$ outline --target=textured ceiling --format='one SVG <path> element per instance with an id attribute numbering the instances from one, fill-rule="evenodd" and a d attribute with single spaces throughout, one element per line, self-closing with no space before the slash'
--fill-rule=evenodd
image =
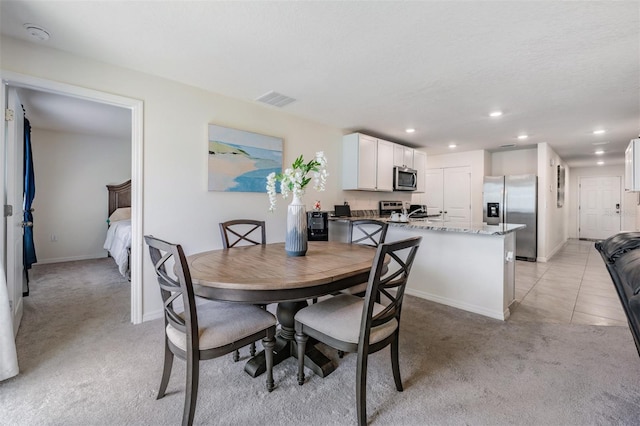
<path id="1" fill-rule="evenodd" d="M 594 142 L 606 142 L 604 159 L 609 164 L 620 163 L 627 143 L 640 131 L 640 2 L 489 2 L 350 2 L 79 1 L 5 1 L 0 2 L 2 34 L 29 40 L 22 24 L 29 22 L 45 27 L 52 35 L 46 46 L 163 77 L 250 102 L 272 90 L 297 99 L 281 110 L 349 131 L 357 130 L 423 148 L 430 154 L 450 152 L 449 143 L 457 143 L 457 150 L 492 149 L 515 142 L 520 147 L 547 141 L 571 166 L 595 165 Z M 487 117 L 496 108 L 505 112 L 498 120 Z M 605 135 L 593 136 L 594 129 L 606 129 Z M 521 132 L 530 135 L 525 142 L 516 138 Z M 403 131 L 409 126 L 417 130 L 411 136 Z"/>

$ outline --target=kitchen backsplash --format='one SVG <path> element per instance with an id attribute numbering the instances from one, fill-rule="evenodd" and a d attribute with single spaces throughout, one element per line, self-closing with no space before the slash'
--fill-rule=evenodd
<path id="1" fill-rule="evenodd" d="M 414 194 L 403 192 L 380 192 L 358 191 L 343 191 L 343 197 L 337 204 L 341 204 L 345 201 L 348 203 L 352 211 L 357 210 L 373 210 L 377 213 L 380 201 L 402 201 L 409 204 L 422 204 L 421 198 L 417 199 L 424 194 Z M 328 205 L 326 210 L 333 209 L 333 205 Z"/>

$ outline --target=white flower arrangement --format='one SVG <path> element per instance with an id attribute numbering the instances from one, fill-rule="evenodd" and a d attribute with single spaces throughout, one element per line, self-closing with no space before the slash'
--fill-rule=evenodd
<path id="1" fill-rule="evenodd" d="M 276 181 L 280 181 L 280 186 L 282 197 L 286 199 L 290 193 L 294 193 L 294 197 L 300 197 L 305 193 L 304 189 L 309 182 L 313 179 L 314 183 L 314 188 L 318 191 L 324 191 L 328 174 L 326 170 L 327 160 L 322 151 L 318 151 L 313 159 L 305 163 L 302 154 L 294 161 L 291 168 L 287 168 L 283 173 L 277 173 L 273 172 L 268 175 L 266 187 L 270 203 L 269 211 L 274 211 L 276 203 Z M 307 176 L 310 172 L 313 173 L 312 177 Z"/>

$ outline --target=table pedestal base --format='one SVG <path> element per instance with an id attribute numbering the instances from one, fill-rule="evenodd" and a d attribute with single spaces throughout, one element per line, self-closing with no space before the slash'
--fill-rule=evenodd
<path id="1" fill-rule="evenodd" d="M 294 321 L 295 313 L 301 309 L 307 306 L 307 301 L 300 302 L 282 302 L 278 304 L 277 313 L 278 320 L 281 325 L 281 330 L 279 334 L 276 338 L 276 344 L 274 348 L 274 365 L 278 364 L 289 357 L 293 357 L 297 358 L 297 345 L 294 339 L 295 334 L 294 325 Z M 333 362 L 315 347 L 315 341 L 310 338 L 306 345 L 305 360 L 304 359 L 305 366 L 313 370 L 315 374 L 321 377 L 325 377 L 335 370 Z M 245 366 L 245 371 L 251 376 L 255 378 L 266 371 L 266 362 L 263 350 L 250 359 Z"/>
<path id="2" fill-rule="evenodd" d="M 310 343 L 311 338 L 307 345 L 307 349 L 305 355 L 305 366 L 313 370 L 315 374 L 323 378 L 335 370 L 335 367 L 332 361 Z M 274 351 L 274 365 L 278 364 L 289 357 L 293 357 L 297 358 L 297 346 L 295 341 L 287 340 L 277 335 Z M 252 357 L 246 364 L 244 369 L 250 376 L 255 378 L 266 371 L 266 364 L 264 351 L 260 351 L 256 356 Z"/>

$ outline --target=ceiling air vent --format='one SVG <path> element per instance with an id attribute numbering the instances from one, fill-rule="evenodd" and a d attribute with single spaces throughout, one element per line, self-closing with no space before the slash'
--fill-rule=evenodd
<path id="1" fill-rule="evenodd" d="M 296 99 L 289 97 L 273 91 L 271 91 L 256 99 L 257 101 L 281 108 L 297 100 Z"/>
<path id="2" fill-rule="evenodd" d="M 502 148 L 509 148 L 516 147 L 516 144 L 514 143 L 509 143 L 511 144 L 506 144 L 499 146 Z"/>

